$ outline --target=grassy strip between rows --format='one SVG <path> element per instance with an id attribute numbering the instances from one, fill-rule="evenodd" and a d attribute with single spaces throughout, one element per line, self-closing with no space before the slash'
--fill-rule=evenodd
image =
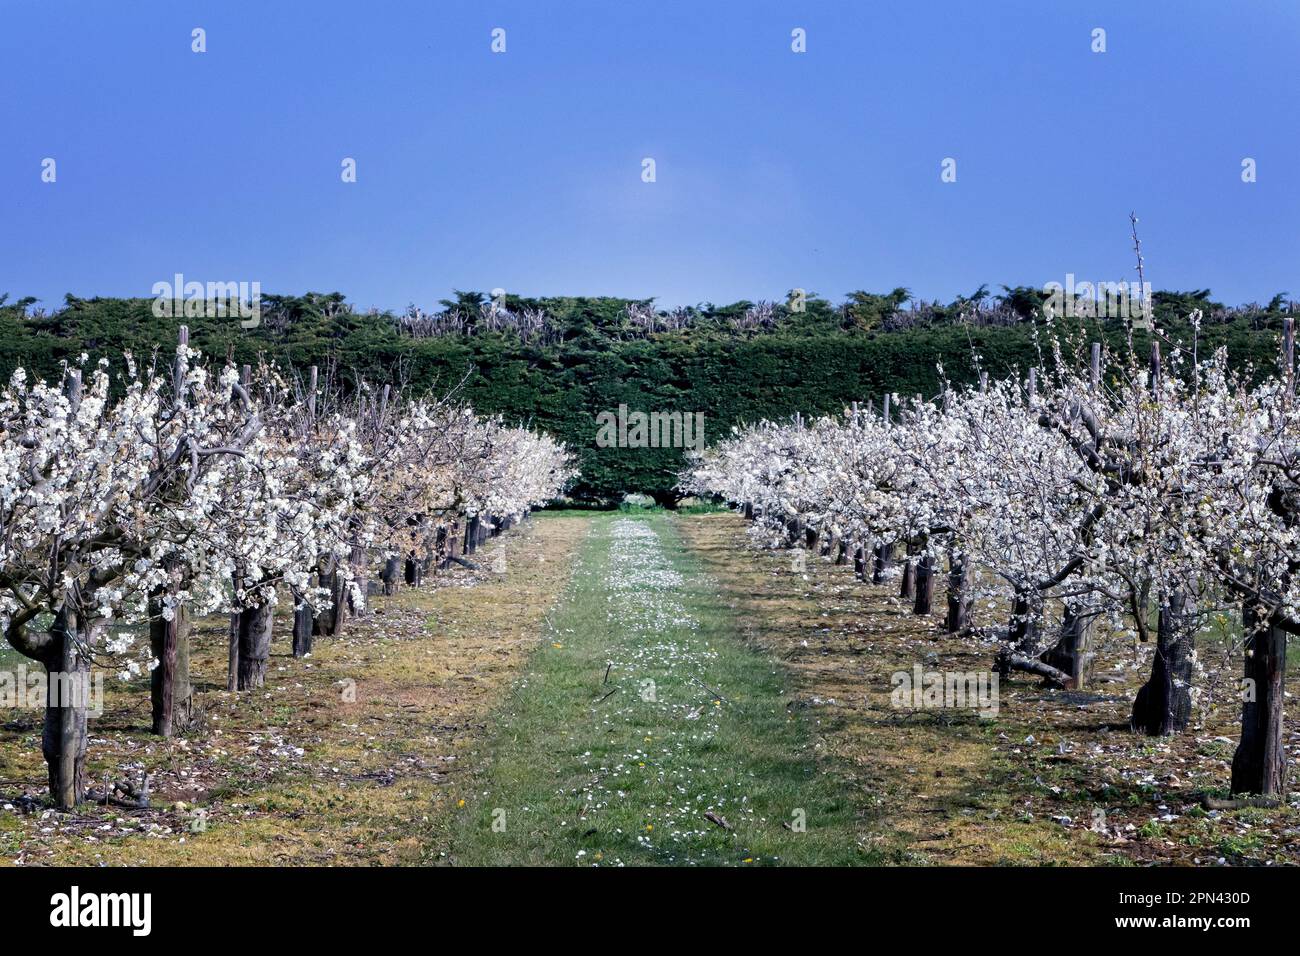
<path id="1" fill-rule="evenodd" d="M 492 743 L 463 804 L 440 822 L 434 835 L 441 860 L 455 864 L 743 865 L 880 863 L 864 846 L 857 795 L 845 782 L 817 765 L 804 719 L 791 713 L 781 668 L 772 657 L 750 650 L 739 637 L 737 620 L 666 517 L 652 514 L 597 516 L 570 583 L 549 621 L 552 632 L 497 715 Z"/>

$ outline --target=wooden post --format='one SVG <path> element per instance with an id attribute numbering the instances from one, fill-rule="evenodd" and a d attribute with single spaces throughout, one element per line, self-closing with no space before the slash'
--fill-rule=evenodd
<path id="1" fill-rule="evenodd" d="M 292 631 L 292 652 L 295 657 L 303 657 L 312 652 L 314 640 L 314 622 L 315 616 L 312 608 L 301 595 L 294 594 L 295 602 L 302 602 L 294 607 Z"/>
<path id="2" fill-rule="evenodd" d="M 192 714 L 192 691 L 189 668 L 189 640 L 190 630 L 187 609 L 181 602 L 167 601 L 183 583 L 173 580 L 151 592 L 149 600 L 151 652 L 158 663 L 151 672 L 151 732 L 168 738 L 187 729 Z M 174 367 L 174 408 L 179 411 L 185 404 L 186 394 L 185 375 L 186 363 L 180 352 L 189 345 L 189 328 L 182 324 L 178 329 L 178 347 Z M 170 576 L 176 573 L 174 556 L 164 555 L 164 564 Z M 164 609 L 172 615 L 170 620 L 164 619 Z"/>
<path id="3" fill-rule="evenodd" d="M 916 615 L 926 615 L 931 614 L 932 608 L 935 580 L 933 556 L 926 550 L 916 563 L 914 582 L 915 597 L 913 611 Z"/>
<path id="4" fill-rule="evenodd" d="M 883 400 L 883 420 L 887 426 L 891 418 L 891 397 L 890 393 L 885 393 Z"/>
<path id="5" fill-rule="evenodd" d="M 316 411 L 317 407 L 316 400 L 318 377 L 318 368 L 314 364 L 310 369 L 307 401 L 309 424 L 314 428 L 316 420 Z"/>
<path id="6" fill-rule="evenodd" d="M 1161 366 L 1161 356 L 1160 345 L 1158 341 L 1154 340 L 1151 343 L 1150 366 L 1150 386 L 1153 397 L 1158 396 L 1160 388 Z"/>
<path id="7" fill-rule="evenodd" d="M 1090 381 L 1091 387 L 1094 392 L 1098 390 L 1100 385 L 1101 344 L 1098 341 L 1091 344 Z"/>
<path id="8" fill-rule="evenodd" d="M 50 626 L 51 644 L 45 648 L 40 659 L 47 672 L 42 739 L 42 752 L 47 765 L 50 793 L 57 807 L 63 810 L 74 809 L 85 791 L 85 758 L 88 745 L 87 703 L 90 677 L 89 648 L 94 639 L 93 630 L 80 620 L 70 601 L 66 601 Z"/>
<path id="9" fill-rule="evenodd" d="M 239 638 L 241 615 L 240 611 L 234 610 L 230 616 L 228 639 L 228 670 L 227 691 L 234 692 L 238 689 L 237 677 L 239 662 Z M 236 591 L 238 588 L 238 582 L 236 582 Z"/>
<path id="10" fill-rule="evenodd" d="M 70 414 L 75 415 L 79 409 L 82 396 L 82 372 L 78 369 L 68 369 L 65 376 L 63 388 L 63 393 L 69 404 Z"/>
<path id="11" fill-rule="evenodd" d="M 229 637 L 228 664 L 228 691 L 233 692 L 240 689 L 239 674 L 241 663 L 241 634 L 244 629 L 246 611 L 237 610 L 231 614 Z M 241 385 L 247 391 L 251 385 L 251 366 L 245 363 L 241 369 Z M 241 582 L 237 577 L 235 581 L 235 590 L 238 591 Z"/>
<path id="12" fill-rule="evenodd" d="M 183 403 L 185 386 L 184 379 L 184 361 L 180 354 L 180 347 L 187 347 L 189 342 L 189 330 L 187 326 L 181 325 L 178 330 L 178 353 L 174 363 L 174 382 L 175 404 L 178 408 Z"/>
<path id="13" fill-rule="evenodd" d="M 947 608 L 946 629 L 949 634 L 960 634 L 968 630 L 971 624 L 972 599 L 969 584 L 969 563 L 964 555 L 959 555 L 951 548 L 948 553 L 949 569 L 947 596 Z"/>
<path id="14" fill-rule="evenodd" d="M 1284 378 L 1286 386 L 1286 398 L 1289 405 L 1294 395 L 1295 345 L 1295 337 L 1294 318 L 1286 317 L 1283 321 L 1284 334 L 1283 339 L 1283 350 Z"/>
<path id="15" fill-rule="evenodd" d="M 1028 375 L 1028 386 L 1027 390 L 1030 403 L 1036 398 L 1037 384 L 1036 367 L 1030 367 Z"/>

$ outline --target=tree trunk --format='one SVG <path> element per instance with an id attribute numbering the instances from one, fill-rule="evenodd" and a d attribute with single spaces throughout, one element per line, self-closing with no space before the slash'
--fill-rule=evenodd
<path id="1" fill-rule="evenodd" d="M 305 596 L 294 594 L 295 602 L 293 621 L 292 644 L 294 656 L 300 658 L 310 654 L 313 650 L 315 631 L 314 609 L 306 602 Z"/>
<path id="2" fill-rule="evenodd" d="M 1167 736 L 1186 730 L 1191 718 L 1191 691 L 1195 622 L 1187 611 L 1185 594 L 1176 592 L 1169 597 L 1168 605 L 1159 610 L 1156 648 L 1150 677 L 1136 695 L 1131 720 L 1131 727 L 1152 736 Z"/>
<path id="3" fill-rule="evenodd" d="M 910 599 L 915 597 L 915 564 L 909 556 L 904 561 L 903 572 L 901 577 L 899 597 Z"/>
<path id="4" fill-rule="evenodd" d="M 818 541 L 818 533 L 815 529 L 808 527 L 804 527 L 804 542 L 806 550 L 812 553 Z"/>
<path id="5" fill-rule="evenodd" d="M 998 655 L 997 664 L 1001 680 L 1009 679 L 1013 658 L 1024 659 L 1036 650 L 1039 640 L 1039 620 L 1030 596 L 1035 594 L 1031 589 L 1017 588 L 1014 595 L 1011 618 L 1008 624 L 1008 646 Z M 1015 669 L 1027 670 L 1029 668 L 1019 667 Z"/>
<path id="6" fill-rule="evenodd" d="M 915 599 L 913 609 L 914 614 L 921 615 L 927 615 L 931 613 L 932 609 L 935 580 L 935 566 L 933 556 L 926 551 L 916 563 L 914 582 Z"/>
<path id="7" fill-rule="evenodd" d="M 1091 645 L 1092 617 L 1086 613 L 1079 614 L 1067 607 L 1062 622 L 1061 635 L 1056 644 L 1039 656 L 1043 661 L 1068 676 L 1067 686 L 1076 689 L 1083 689 L 1089 682 L 1092 659 Z"/>
<path id="8" fill-rule="evenodd" d="M 878 585 L 882 583 L 889 565 L 892 547 L 891 545 L 882 543 L 875 548 L 873 569 L 871 578 L 871 582 Z"/>
<path id="9" fill-rule="evenodd" d="M 56 617 L 51 629 L 52 643 L 44 660 L 47 673 L 46 700 L 42 740 L 42 751 L 47 764 L 50 795 L 60 810 L 73 810 L 84 794 L 86 786 L 85 760 L 88 741 L 87 726 L 87 704 L 90 688 L 89 662 L 78 643 L 79 637 L 89 642 L 89 635 L 79 633 L 78 615 L 65 607 Z"/>
<path id="10" fill-rule="evenodd" d="M 1242 615 L 1248 636 L 1248 651 L 1245 661 L 1245 701 L 1243 706 L 1241 739 L 1233 759 L 1231 785 L 1232 793 L 1249 793 L 1279 798 L 1285 794 L 1286 756 L 1283 741 L 1283 698 L 1287 635 L 1275 618 L 1259 629 L 1255 629 L 1258 616 L 1251 608 Z"/>
<path id="11" fill-rule="evenodd" d="M 466 525 L 464 554 L 469 555 L 475 553 L 477 549 L 478 541 L 478 532 L 480 521 L 479 516 L 474 516 L 469 519 Z"/>
<path id="12" fill-rule="evenodd" d="M 866 578 L 866 552 L 863 546 L 860 545 L 855 548 L 854 555 L 854 574 L 860 581 Z"/>
<path id="13" fill-rule="evenodd" d="M 320 609 L 315 616 L 313 627 L 314 633 L 318 636 L 335 636 L 341 633 L 347 617 L 347 590 L 345 578 L 339 569 L 337 559 L 331 557 L 327 563 L 323 561 L 317 575 L 321 586 L 328 589 L 330 602 L 328 607 Z"/>
<path id="14" fill-rule="evenodd" d="M 263 686 L 270 651 L 273 628 L 273 606 L 267 603 L 241 611 L 239 618 L 239 653 L 237 690 L 251 690 Z"/>
<path id="15" fill-rule="evenodd" d="M 404 578 L 407 585 L 413 587 L 419 587 L 421 583 L 422 569 L 420 562 L 417 561 L 414 556 L 408 556 L 405 562 L 404 573 Z"/>
<path id="16" fill-rule="evenodd" d="M 462 541 L 459 529 L 458 524 L 454 524 L 444 530 L 447 548 L 446 555 L 446 560 L 442 563 L 445 568 L 452 560 L 461 556 L 461 547 Z"/>
<path id="17" fill-rule="evenodd" d="M 391 596 L 397 593 L 399 580 L 402 570 L 402 559 L 396 555 L 386 559 L 381 578 L 383 585 L 383 595 Z"/>
<path id="18" fill-rule="evenodd" d="M 1008 626 L 1008 639 L 1020 649 L 1026 649 L 1036 643 L 1036 628 L 1032 616 L 1032 611 L 1028 591 L 1017 588 L 1013 597 L 1012 616 Z M 1029 640 L 1032 634 L 1033 640 Z"/>
<path id="19" fill-rule="evenodd" d="M 166 738 L 182 733 L 188 728 L 192 715 L 192 688 L 190 680 L 190 617 L 183 603 L 171 607 L 172 619 L 166 621 L 163 617 L 165 591 L 159 590 L 150 599 L 150 640 L 153 656 L 158 662 L 151 674 L 152 732 Z"/>
<path id="20" fill-rule="evenodd" d="M 950 550 L 949 555 L 949 569 L 947 593 L 947 632 L 951 634 L 965 633 L 972 625 L 971 621 L 973 600 L 970 591 L 970 574 L 969 563 L 964 555 L 960 556 Z"/>

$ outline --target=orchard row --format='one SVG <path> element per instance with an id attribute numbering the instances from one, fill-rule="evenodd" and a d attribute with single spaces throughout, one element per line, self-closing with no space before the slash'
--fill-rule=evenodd
<path id="1" fill-rule="evenodd" d="M 893 554 L 904 559 L 903 586 L 919 613 L 930 613 L 936 578 L 946 561 L 948 631 L 997 640 L 996 667 L 1037 673 L 1056 686 L 1083 688 L 1091 678 L 1096 622 L 1154 644 L 1152 672 L 1133 703 L 1133 727 L 1155 736 L 1186 729 L 1202 687 L 1195 640 L 1208 618 L 1241 620 L 1241 741 L 1232 764 L 1232 792 L 1276 798 L 1285 792 L 1283 713 L 1286 639 L 1300 629 L 1300 415 L 1293 396 L 1294 331 L 1287 319 L 1280 372 L 1256 384 L 1229 371 L 1226 354 L 1175 348 L 1162 364 L 1158 336 L 1149 356 L 1054 340 L 1040 347 L 1040 367 L 1021 377 L 944 390 L 934 398 L 886 396 L 883 411 L 848 408 L 841 417 L 752 424 L 699 455 L 682 479 L 686 491 L 722 497 L 754 519 L 752 533 L 769 546 L 822 546 L 879 583 Z M 976 621 L 975 609 L 1003 608 L 996 620 Z"/>
<path id="2" fill-rule="evenodd" d="M 459 552 L 559 494 L 575 474 L 567 450 L 548 436 L 478 415 L 453 396 L 411 396 L 394 387 L 340 382 L 311 368 L 305 380 L 267 363 L 255 368 L 203 364 L 183 328 L 174 357 L 125 357 L 120 366 L 70 364 L 59 384 L 31 380 L 19 369 L 0 393 L 0 613 L 7 642 L 50 674 L 43 739 L 52 799 L 66 809 L 85 796 L 86 695 L 66 692 L 97 667 L 130 674 L 151 670 L 153 732 L 166 736 L 181 732 L 192 714 L 188 639 L 190 618 L 221 611 L 231 614 L 229 688 L 243 691 L 263 684 L 276 607 L 292 606 L 294 654 L 309 653 L 314 634 L 336 634 L 365 600 L 368 582 L 378 577 L 387 593 L 450 561 L 464 561 Z M 147 625 L 149 647 L 136 644 Z"/>

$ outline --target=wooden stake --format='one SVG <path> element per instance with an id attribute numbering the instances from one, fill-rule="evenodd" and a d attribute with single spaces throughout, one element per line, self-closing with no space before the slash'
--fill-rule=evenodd
<path id="1" fill-rule="evenodd" d="M 1286 317 L 1283 321 L 1284 325 L 1283 347 L 1284 376 L 1286 387 L 1286 397 L 1289 404 L 1294 394 L 1295 344 L 1295 335 L 1294 318 Z"/>
<path id="2" fill-rule="evenodd" d="M 189 343 L 189 330 L 187 326 L 181 325 L 178 330 L 178 354 L 174 366 L 174 382 L 175 402 L 177 407 L 183 404 L 184 392 L 184 362 L 179 353 L 180 347 L 187 347 Z"/>

